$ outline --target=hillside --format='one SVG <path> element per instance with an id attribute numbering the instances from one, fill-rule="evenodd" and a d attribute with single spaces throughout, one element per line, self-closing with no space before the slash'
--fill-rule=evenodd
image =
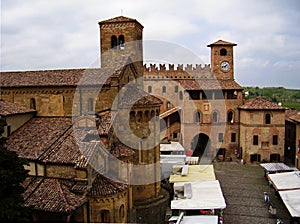
<path id="1" fill-rule="evenodd" d="M 291 109 L 293 109 L 300 110 L 300 90 L 288 89 L 287 89 L 283 87 L 266 87 L 262 88 L 256 87 L 244 87 L 245 99 L 252 98 L 259 96 L 263 96 L 263 99 L 270 100 L 275 103 L 282 103 L 282 105 Z"/>

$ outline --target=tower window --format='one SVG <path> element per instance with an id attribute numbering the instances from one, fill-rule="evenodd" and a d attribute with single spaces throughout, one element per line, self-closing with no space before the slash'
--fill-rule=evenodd
<path id="1" fill-rule="evenodd" d="M 178 86 L 175 86 L 175 93 L 178 93 Z"/>
<path id="2" fill-rule="evenodd" d="M 183 100 L 183 94 L 181 90 L 179 93 L 179 99 L 182 100 Z"/>
<path id="3" fill-rule="evenodd" d="M 220 51 L 220 55 L 222 56 L 226 56 L 227 54 L 227 50 L 224 48 L 223 47 Z"/>
<path id="4" fill-rule="evenodd" d="M 229 110 L 227 118 L 227 122 L 231 123 L 235 122 L 234 121 L 233 117 L 234 119 L 233 114 L 233 113 L 234 112 L 230 111 Z"/>
<path id="5" fill-rule="evenodd" d="M 116 48 L 118 44 L 117 42 L 117 38 L 114 34 L 111 38 L 111 48 Z"/>
<path id="6" fill-rule="evenodd" d="M 148 86 L 148 93 L 152 93 L 152 86 Z"/>
<path id="7" fill-rule="evenodd" d="M 163 86 L 162 89 L 162 93 L 166 93 L 166 86 Z"/>
<path id="8" fill-rule="evenodd" d="M 258 135 L 253 135 L 253 145 L 258 145 Z"/>
<path id="9" fill-rule="evenodd" d="M 94 102 L 93 98 L 89 98 L 88 101 L 88 111 L 94 111 Z"/>
<path id="10" fill-rule="evenodd" d="M 119 44 L 120 50 L 124 50 L 125 46 L 125 39 L 124 35 L 120 35 L 119 38 Z"/>

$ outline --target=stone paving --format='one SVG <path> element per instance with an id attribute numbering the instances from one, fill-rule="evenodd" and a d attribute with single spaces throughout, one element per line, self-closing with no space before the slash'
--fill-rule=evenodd
<path id="1" fill-rule="evenodd" d="M 285 224 L 290 222 L 290 216 L 288 211 L 285 207 L 280 198 L 275 196 L 275 192 L 273 188 L 269 187 L 268 183 L 264 176 L 264 170 L 258 165 L 251 165 L 247 164 L 243 165 L 238 162 L 215 162 L 214 165 L 216 177 L 220 182 L 227 206 L 224 212 L 223 219 L 225 224 L 240 224 L 244 223 L 265 224 L 272 224 L 276 223 L 276 217 L 280 218 Z M 268 205 L 264 200 L 264 192 L 268 192 L 270 196 L 270 202 L 275 206 L 277 213 L 275 216 L 268 213 Z"/>

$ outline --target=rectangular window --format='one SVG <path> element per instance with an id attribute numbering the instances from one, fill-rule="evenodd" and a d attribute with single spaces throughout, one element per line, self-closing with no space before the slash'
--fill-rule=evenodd
<path id="1" fill-rule="evenodd" d="M 253 138 L 253 145 L 258 145 L 258 135 L 254 135 Z"/>
<path id="2" fill-rule="evenodd" d="M 175 93 L 178 93 L 178 86 L 175 86 Z"/>
<path id="3" fill-rule="evenodd" d="M 278 135 L 273 135 L 273 145 L 278 145 Z"/>
<path id="4" fill-rule="evenodd" d="M 224 133 L 223 135 L 223 133 L 219 133 L 218 136 L 218 142 L 223 142 Z"/>
<path id="5" fill-rule="evenodd" d="M 231 142 L 236 142 L 236 133 L 231 133 Z"/>

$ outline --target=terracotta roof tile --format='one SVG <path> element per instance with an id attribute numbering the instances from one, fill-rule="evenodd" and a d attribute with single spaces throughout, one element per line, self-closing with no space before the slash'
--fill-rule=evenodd
<path id="1" fill-rule="evenodd" d="M 93 69 L 75 69 L 53 70 L 27 71 L 11 72 L 1 72 L 0 86 L 3 87 L 15 87 L 32 86 L 39 87 L 44 86 L 48 87 L 55 86 L 67 86 L 90 85 L 108 85 L 111 80 L 111 76 L 121 71 L 120 69 L 108 68 L 97 68 Z"/>
<path id="2" fill-rule="evenodd" d="M 16 151 L 19 156 L 27 159 L 31 159 L 35 160 L 42 156 L 53 144 L 55 144 L 60 137 L 63 136 L 66 131 L 71 128 L 71 118 L 61 117 L 51 118 L 53 117 L 39 117 L 32 119 L 20 128 L 14 132 L 13 132 L 7 142 L 7 147 L 9 150 Z"/>
<path id="3" fill-rule="evenodd" d="M 245 101 L 243 105 L 239 106 L 240 109 L 249 110 L 286 110 L 286 108 L 279 105 L 271 102 L 272 101 L 265 100 L 260 97 L 255 97 L 257 98 L 252 98 Z"/>
<path id="4" fill-rule="evenodd" d="M 136 23 L 143 28 L 143 26 L 135 19 L 134 19 L 127 17 L 121 16 L 117 16 L 119 17 L 115 17 L 110 19 L 104 20 L 99 22 L 99 25 L 109 24 L 116 23 L 132 23 L 132 22 Z"/>
<path id="5" fill-rule="evenodd" d="M 109 111 L 100 112 L 99 115 L 99 124 L 98 131 L 100 135 L 108 135 L 109 132 L 115 118 L 117 113 L 114 111 L 113 111 L 107 110 Z"/>
<path id="6" fill-rule="evenodd" d="M 135 154 L 134 150 L 130 148 L 123 144 L 119 143 L 112 145 L 110 153 L 117 158 L 125 157 L 129 157 L 134 155 Z"/>
<path id="7" fill-rule="evenodd" d="M 144 106 L 148 107 L 151 105 L 161 105 L 162 103 L 162 101 L 156 97 L 153 96 L 149 94 L 144 91 L 139 89 L 134 85 L 127 85 L 127 89 L 125 91 L 123 96 L 121 100 L 120 106 L 123 107 L 137 107 Z"/>
<path id="8" fill-rule="evenodd" d="M 37 110 L 30 109 L 28 108 L 15 103 L 8 102 L 6 101 L 0 100 L 0 115 L 3 116 L 14 115 L 18 114 L 35 113 L 36 111 Z"/>
<path id="9" fill-rule="evenodd" d="M 295 122 L 300 123 L 300 111 L 294 110 L 286 110 L 286 120 L 293 122 Z"/>
<path id="10" fill-rule="evenodd" d="M 182 87 L 186 90 L 241 90 L 243 89 L 238 83 L 233 80 L 226 80 L 206 79 L 200 79 L 196 80 L 192 79 L 183 79 L 178 81 Z"/>
<path id="11" fill-rule="evenodd" d="M 215 42 L 206 46 L 210 47 L 216 45 L 222 45 L 226 46 L 231 45 L 232 46 L 236 46 L 237 44 L 225 41 L 221 40 L 219 40 Z"/>
<path id="12" fill-rule="evenodd" d="M 25 189 L 23 196 L 25 201 L 24 206 L 35 210 L 39 210 L 49 212 L 55 212 L 59 213 L 70 214 L 85 203 L 88 201 L 85 196 L 76 195 L 69 190 L 68 187 L 57 179 L 47 178 L 42 178 L 36 177 L 31 180 L 29 185 Z"/>
<path id="13" fill-rule="evenodd" d="M 125 184 L 113 181 L 102 175 L 98 174 L 95 180 L 89 193 L 89 196 L 106 196 L 120 193 L 126 190 L 127 190 L 128 186 Z"/>

